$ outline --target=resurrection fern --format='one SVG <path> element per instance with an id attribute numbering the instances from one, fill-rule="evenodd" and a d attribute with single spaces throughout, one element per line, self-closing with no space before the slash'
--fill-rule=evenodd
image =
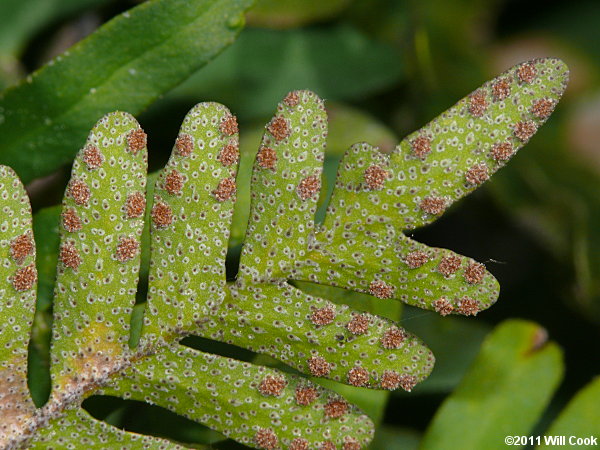
<path id="1" fill-rule="evenodd" d="M 268 124 L 253 167 L 250 216 L 236 281 L 226 282 L 225 262 L 236 191 L 236 169 L 239 158 L 237 121 L 225 107 L 211 102 L 198 105 L 185 118 L 171 158 L 156 180 L 151 205 L 146 205 L 147 138 L 133 117 L 124 113 L 108 114 L 97 123 L 75 161 L 61 213 L 61 242 L 55 291 L 51 359 L 52 392 L 49 400 L 41 409 L 34 406 L 27 387 L 27 347 L 34 311 L 37 276 L 29 199 L 12 169 L 0 168 L 0 315 L 0 445 L 5 447 L 181 448 L 166 440 L 125 432 L 93 418 L 81 406 L 81 402 L 95 393 L 154 403 L 210 427 L 239 442 L 258 448 L 342 448 L 349 450 L 367 445 L 374 433 L 371 419 L 339 396 L 304 377 L 203 352 L 178 344 L 182 337 L 193 334 L 267 354 L 305 374 L 376 389 L 411 389 L 431 372 L 435 358 L 419 339 L 389 320 L 312 296 L 297 288 L 306 282 L 345 288 L 447 314 L 473 315 L 491 305 L 498 296 L 498 284 L 482 264 L 444 249 L 428 248 L 402 233 L 434 221 L 453 202 L 472 191 L 500 167 L 534 134 L 552 111 L 566 86 L 567 68 L 557 59 L 543 59 L 521 64 L 475 91 L 441 116 L 407 138 L 388 156 L 365 144 L 354 145 L 344 156 L 324 223 L 315 224 L 328 122 L 322 100 L 308 90 L 288 94 Z M 151 220 L 151 251 L 147 303 L 139 343 L 130 347 L 130 323 L 137 290 L 144 216 Z"/>

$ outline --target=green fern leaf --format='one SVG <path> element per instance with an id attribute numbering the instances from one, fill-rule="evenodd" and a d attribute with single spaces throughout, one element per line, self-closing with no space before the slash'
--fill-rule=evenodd
<path id="1" fill-rule="evenodd" d="M 32 321 L 37 274 L 29 205 L 22 186 L 10 168 L 0 170 L 0 201 L 5 219 L 0 225 L 1 277 L 0 411 L 3 415 L 0 443 L 7 448 L 85 445 L 100 448 L 179 448 L 169 441 L 119 430 L 90 416 L 80 405 L 89 395 L 106 394 L 156 404 L 208 426 L 237 441 L 256 448 L 356 448 L 367 445 L 373 434 L 372 420 L 342 397 L 301 376 L 198 351 L 178 343 L 184 336 L 197 335 L 272 356 L 303 374 L 375 389 L 410 389 L 432 371 L 434 358 L 423 342 L 393 321 L 310 294 L 310 283 L 344 288 L 382 299 L 393 299 L 441 313 L 475 314 L 495 302 L 498 294 L 497 282 L 484 266 L 447 250 L 430 248 L 407 237 L 404 233 L 435 220 L 449 205 L 481 184 L 526 142 L 552 111 L 566 84 L 567 68 L 554 58 L 523 63 L 490 82 L 404 141 L 388 156 L 365 144 L 354 145 L 344 156 L 324 223 L 315 224 L 328 122 L 323 102 L 310 91 L 293 91 L 279 105 L 266 130 L 253 166 L 250 215 L 236 281 L 226 281 L 225 262 L 237 188 L 235 180 L 239 158 L 237 120 L 224 106 L 208 102 L 196 106 L 185 119 L 169 162 L 156 178 L 150 204 L 146 205 L 146 136 L 132 116 L 117 112 L 100 119 L 77 157 L 62 207 L 59 260 L 55 291 L 51 358 L 52 394 L 42 408 L 35 407 L 26 388 L 27 341 Z M 131 328 L 139 276 L 144 216 L 151 222 L 149 291 L 141 330 Z"/>

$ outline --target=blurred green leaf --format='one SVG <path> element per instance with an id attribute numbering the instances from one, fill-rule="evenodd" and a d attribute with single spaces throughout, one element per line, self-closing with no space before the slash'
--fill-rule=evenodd
<path id="1" fill-rule="evenodd" d="M 426 2 L 412 0 L 408 2 L 410 16 L 415 18 L 413 25 L 415 32 L 413 39 L 415 64 L 418 72 L 415 80 L 418 84 L 426 85 L 434 98 L 422 103 L 427 115 L 434 114 L 438 107 L 438 103 L 444 104 L 460 95 L 479 80 L 486 77 L 481 60 L 482 52 L 487 51 L 488 29 L 492 27 L 490 11 L 494 9 L 499 0 L 459 0 L 452 2 L 437 0 Z"/>
<path id="2" fill-rule="evenodd" d="M 52 207 L 42 209 L 33 216 L 33 228 L 37 251 L 36 264 L 38 275 L 38 286 L 36 311 L 46 311 L 51 307 L 58 260 L 58 251 L 60 242 L 59 235 L 59 225 L 61 206 L 57 205 Z"/>
<path id="3" fill-rule="evenodd" d="M 29 347 L 28 372 L 28 382 L 34 403 L 38 406 L 43 405 L 48 398 L 50 391 L 49 359 L 52 317 L 51 310 L 58 258 L 59 240 L 59 233 L 58 228 L 59 224 L 61 207 L 59 205 L 40 210 L 33 217 L 33 228 L 36 245 L 36 265 L 38 277 L 36 308 Z"/>
<path id="4" fill-rule="evenodd" d="M 440 0 L 432 0 L 425 2 L 417 0 L 402 1 L 378 0 L 355 0 L 349 8 L 348 15 L 353 23 L 377 37 L 394 45 L 401 50 L 409 73 L 410 90 L 406 93 L 412 98 L 412 114 L 419 115 L 415 125 L 436 115 L 440 109 L 455 101 L 489 75 L 482 70 L 481 54 L 488 51 L 486 47 L 493 11 L 499 0 L 459 0 L 451 2 Z"/>
<path id="5" fill-rule="evenodd" d="M 600 377 L 597 377 L 580 391 L 575 396 L 564 409 L 550 427 L 544 434 L 546 436 L 574 436 L 582 438 L 594 436 L 600 440 Z M 579 446 L 576 448 L 597 448 L 597 444 L 588 446 Z M 550 446 L 543 445 L 539 448 L 549 448 Z"/>
<path id="6" fill-rule="evenodd" d="M 399 140 L 396 134 L 388 127 L 376 118 L 363 111 L 344 104 L 329 101 L 326 105 L 329 121 L 329 128 L 327 140 L 327 149 L 326 156 L 339 158 L 353 144 L 360 142 L 366 142 L 377 147 L 382 151 L 390 153 L 394 148 Z"/>
<path id="7" fill-rule="evenodd" d="M 211 99 L 225 104 L 240 117 L 246 119 L 270 115 L 273 104 L 290 91 L 296 89 L 311 89 L 327 100 L 344 100 L 361 98 L 389 87 L 398 82 L 403 74 L 402 65 L 396 52 L 392 47 L 373 40 L 353 28 L 344 25 L 330 28 L 279 31 L 256 29 L 247 29 L 232 46 L 204 70 L 196 74 L 169 95 L 168 100 L 178 99 L 185 101 Z"/>
<path id="8" fill-rule="evenodd" d="M 411 17 L 408 2 L 402 2 L 386 0 L 353 0 L 345 12 L 344 16 L 351 22 L 369 34 L 387 42 L 397 45 L 403 45 L 406 43 L 402 41 L 413 31 L 414 17 Z"/>
<path id="9" fill-rule="evenodd" d="M 138 345 L 141 335 L 142 328 L 143 324 L 143 320 L 146 304 L 145 302 L 134 305 L 132 313 L 130 324 L 130 328 L 129 347 L 133 349 Z"/>
<path id="10" fill-rule="evenodd" d="M 546 331 L 536 324 L 520 320 L 509 320 L 500 324 L 485 340 L 480 353 L 456 390 L 449 396 L 438 410 L 423 439 L 421 448 L 432 449 L 466 448 L 481 449 L 505 449 L 504 436 L 528 435 L 547 405 L 563 374 L 562 352 L 556 344 L 546 341 Z"/>
<path id="11" fill-rule="evenodd" d="M 374 440 L 369 447 L 370 450 L 417 450 L 419 446 L 420 436 L 417 432 L 410 430 L 383 425 L 377 428 L 376 431 Z"/>
<path id="12" fill-rule="evenodd" d="M 249 24 L 256 26 L 274 28 L 287 28 L 300 26 L 317 21 L 323 20 L 334 16 L 343 10 L 350 2 L 350 0 L 259 0 L 256 5 L 250 12 L 248 16 Z"/>
<path id="13" fill-rule="evenodd" d="M 110 21 L 71 49 L 45 66 L 24 82 L 0 95 L 0 163 L 13 167 L 25 183 L 36 177 L 47 174 L 72 159 L 93 123 L 103 114 L 120 108 L 136 115 L 159 96 L 179 83 L 201 67 L 232 42 L 244 23 L 242 13 L 252 4 L 252 0 L 150 0 Z"/>
<path id="14" fill-rule="evenodd" d="M 26 43 L 42 28 L 62 18 L 83 10 L 111 2 L 112 0 L 2 0 L 0 4 L 0 54 L 16 56 L 21 53 Z"/>
<path id="15" fill-rule="evenodd" d="M 4 55 L 0 54 L 0 91 L 13 84 L 17 82 L 20 78 L 22 69 L 20 63 L 17 58 L 10 55 Z"/>
<path id="16" fill-rule="evenodd" d="M 403 316 L 402 325 L 422 338 L 435 355 L 436 361 L 432 374 L 422 383 L 417 385 L 409 395 L 416 395 L 426 393 L 450 392 L 456 387 L 475 358 L 485 337 L 491 329 L 483 321 L 453 316 L 444 317 L 433 313 L 425 313 L 421 310 L 405 306 Z M 397 395 L 404 395 L 398 391 Z"/>
<path id="17" fill-rule="evenodd" d="M 49 359 L 52 317 L 49 311 L 35 313 L 34 319 L 29 347 L 27 371 L 28 385 L 32 400 L 37 407 L 43 406 L 47 401 L 50 394 L 51 386 L 51 381 L 49 371 L 50 360 Z"/>
<path id="18" fill-rule="evenodd" d="M 262 138 L 263 129 L 258 126 L 240 132 L 240 158 L 236 180 L 238 186 L 229 240 L 229 247 L 241 246 L 245 236 L 250 209 L 250 201 L 251 197 L 250 188 L 253 163 Z"/>

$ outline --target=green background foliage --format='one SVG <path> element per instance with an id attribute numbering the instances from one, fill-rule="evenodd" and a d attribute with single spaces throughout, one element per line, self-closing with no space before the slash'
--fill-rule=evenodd
<path id="1" fill-rule="evenodd" d="M 456 436 L 482 448 L 503 448 L 501 434 L 598 434 L 600 362 L 587 344 L 597 341 L 600 322 L 600 137 L 600 65 L 597 45 L 600 8 L 593 0 L 568 4 L 556 1 L 462 0 L 455 2 L 400 2 L 385 0 L 260 1 L 247 17 L 247 28 L 233 41 L 245 23 L 240 14 L 251 2 L 230 0 L 223 2 L 156 0 L 146 2 L 99 0 L 27 1 L 6 0 L 0 3 L 0 88 L 18 84 L 0 95 L 0 163 L 12 165 L 26 184 L 33 203 L 33 225 L 37 247 L 38 295 L 29 355 L 29 384 L 35 404 L 42 405 L 49 395 L 49 348 L 53 290 L 58 247 L 59 204 L 72 160 L 94 122 L 104 113 L 120 108 L 136 115 L 150 136 L 149 165 L 152 172 L 164 165 L 184 114 L 199 101 L 221 101 L 240 117 L 242 130 L 239 190 L 226 264 L 228 280 L 235 275 L 250 206 L 249 173 L 263 126 L 277 101 L 290 90 L 309 88 L 325 98 L 331 125 L 324 168 L 325 182 L 316 217 L 321 221 L 341 155 L 351 144 L 363 140 L 386 150 L 489 79 L 514 64 L 534 57 L 559 56 L 571 67 L 571 84 L 556 113 L 520 154 L 478 192 L 454 206 L 444 218 L 410 236 L 429 245 L 449 248 L 484 262 L 503 287 L 497 304 L 476 318 L 445 317 L 333 288 L 314 294 L 396 320 L 428 344 L 438 360 L 431 376 L 410 393 L 374 391 L 329 381 L 324 383 L 364 410 L 379 425 L 372 448 L 460 448 Z M 215 444 L 222 448 L 236 446 L 223 436 L 163 409 L 140 402 L 97 396 L 83 403 L 95 418 L 127 430 L 171 438 L 190 445 Z M 198 338 L 188 338 L 191 347 L 269 366 L 284 367 L 270 358 Z M 142 279 L 148 272 L 148 254 L 142 254 Z M 80 39 L 115 17 L 105 28 L 77 44 Z M 147 286 L 139 285 L 138 300 L 146 297 Z M 27 78 L 52 58 L 56 62 Z M 516 316 L 535 322 L 505 321 Z M 315 285 L 297 286 L 310 294 Z M 118 16 L 141 2 L 140 9 Z M 143 304 L 134 307 L 134 315 L 142 313 Z M 524 395 L 532 404 L 518 406 Z M 68 55 L 57 56 L 74 44 Z"/>

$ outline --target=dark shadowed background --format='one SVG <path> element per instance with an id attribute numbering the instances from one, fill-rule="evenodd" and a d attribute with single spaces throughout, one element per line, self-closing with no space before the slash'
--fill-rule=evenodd
<path id="1" fill-rule="evenodd" d="M 564 352 L 564 378 L 535 429 L 541 433 L 575 393 L 600 373 L 599 341 L 600 321 L 600 2 L 545 0 L 436 0 L 424 1 L 370 0 L 262 0 L 248 16 L 247 25 L 235 43 L 204 68 L 158 100 L 137 117 L 149 136 L 150 171 L 157 170 L 166 162 L 185 113 L 199 101 L 219 101 L 239 116 L 243 152 L 255 152 L 262 127 L 279 100 L 291 89 L 311 89 L 325 99 L 331 122 L 326 172 L 331 178 L 344 149 L 363 139 L 388 152 L 403 137 L 426 123 L 488 80 L 517 63 L 536 57 L 557 56 L 569 65 L 572 77 L 565 95 L 550 120 L 518 155 L 483 187 L 457 204 L 435 224 L 414 232 L 414 238 L 433 246 L 445 247 L 482 261 L 501 283 L 501 295 L 496 305 L 474 318 L 438 318 L 437 314 L 404 307 L 400 323 L 418 335 L 433 349 L 438 361 L 432 377 L 410 393 L 377 394 L 358 388 L 340 388 L 381 422 L 373 449 L 415 448 L 442 401 L 452 392 L 475 357 L 485 336 L 499 323 L 510 318 L 524 318 L 540 324 Z M 20 0 L 31 4 L 27 18 L 10 16 L 11 0 L 0 6 L 0 89 L 14 84 L 116 15 L 140 2 L 108 0 L 62 1 Z M 239 446 L 200 426 L 154 406 L 96 396 L 84 404 L 94 416 L 126 429 L 168 437 L 187 443 L 213 443 L 221 449 Z M 71 169 L 67 164 L 51 174 L 28 184 L 35 213 L 60 202 Z M 47 345 L 50 304 L 44 306 L 48 313 L 38 321 L 34 342 L 32 380 L 43 399 Z M 188 337 L 187 344 L 237 358 L 269 364 L 274 362 L 225 345 Z M 234 241 L 228 258 L 228 276 L 235 277 L 239 243 Z M 361 302 L 341 294 L 340 302 Z"/>

